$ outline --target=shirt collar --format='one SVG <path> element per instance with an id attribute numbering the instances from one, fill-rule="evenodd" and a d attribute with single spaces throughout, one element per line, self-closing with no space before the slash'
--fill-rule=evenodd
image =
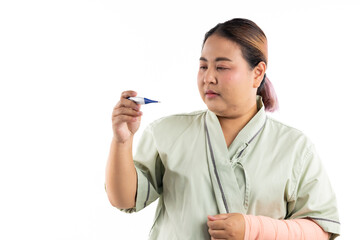
<path id="1" fill-rule="evenodd" d="M 229 155 L 230 158 L 245 148 L 249 143 L 251 141 L 257 136 L 263 127 L 265 123 L 267 118 L 264 105 L 261 96 L 257 96 L 257 103 L 258 111 L 253 117 L 238 134 L 231 144 L 228 149 Z M 206 117 L 207 122 L 210 122 L 212 127 L 210 127 L 210 137 L 212 138 L 216 137 L 218 139 L 216 143 L 222 145 L 218 147 L 223 147 L 227 148 L 225 140 L 222 131 L 221 126 L 215 113 L 214 113 L 209 110 L 208 109 L 208 113 Z M 222 142 L 220 139 L 222 136 Z"/>

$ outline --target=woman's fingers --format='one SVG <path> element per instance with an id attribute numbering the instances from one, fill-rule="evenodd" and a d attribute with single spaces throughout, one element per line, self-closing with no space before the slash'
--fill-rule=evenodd
<path id="1" fill-rule="evenodd" d="M 225 224 L 224 220 L 219 220 L 215 221 L 207 221 L 207 226 L 208 224 L 209 229 L 218 230 L 224 230 L 225 228 Z"/>
<path id="2" fill-rule="evenodd" d="M 138 121 L 141 118 L 139 117 L 135 117 L 123 115 L 122 115 L 117 118 L 113 120 L 113 126 L 120 126 L 120 124 L 125 123 L 129 123 Z"/>
<path id="3" fill-rule="evenodd" d="M 140 110 L 140 106 L 134 102 L 128 99 L 128 97 L 134 97 L 138 94 L 134 91 L 124 91 L 121 95 L 120 99 L 115 106 L 112 113 L 112 121 L 114 136 L 119 142 L 124 142 L 130 139 L 130 136 L 134 134 L 139 129 L 142 113 Z"/>
<path id="4" fill-rule="evenodd" d="M 208 227 L 209 227 L 208 231 L 211 237 L 213 237 L 210 239 L 217 239 L 215 240 L 222 239 L 226 239 L 227 234 L 225 230 L 225 224 L 224 220 L 212 220 L 211 216 L 210 218 L 208 217 L 209 220 L 207 222 Z"/>
<path id="5" fill-rule="evenodd" d="M 127 91 L 122 92 L 121 97 L 122 98 L 127 99 L 129 97 L 135 97 L 137 94 L 135 91 L 129 90 Z"/>
<path id="6" fill-rule="evenodd" d="M 135 110 L 131 108 L 128 108 L 122 107 L 120 108 L 114 109 L 113 112 L 112 117 L 114 118 L 120 115 L 124 115 L 128 116 L 137 117 L 142 115 L 142 112 L 137 110 Z"/>
<path id="7" fill-rule="evenodd" d="M 135 110 L 139 110 L 140 109 L 140 105 L 126 98 L 121 98 L 115 106 L 114 109 L 120 108 L 123 107 L 131 108 Z"/>
<path id="8" fill-rule="evenodd" d="M 141 111 L 137 111 L 130 108 L 126 108 L 122 107 L 114 110 L 113 113 L 112 117 L 113 125 L 117 125 L 125 122 L 129 123 L 138 121 L 142 115 L 142 113 Z"/>
<path id="9" fill-rule="evenodd" d="M 209 229 L 208 231 L 211 237 L 215 239 L 226 239 L 228 238 L 228 234 L 223 230 L 213 230 Z"/>

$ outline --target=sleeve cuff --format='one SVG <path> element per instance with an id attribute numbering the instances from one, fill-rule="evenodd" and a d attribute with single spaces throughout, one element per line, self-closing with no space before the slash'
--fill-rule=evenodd
<path id="1" fill-rule="evenodd" d="M 315 222 L 325 231 L 332 234 L 331 235 L 330 240 L 332 240 L 339 236 L 340 232 L 340 222 L 334 220 L 322 218 L 312 217 L 308 217 L 310 218 Z"/>
<path id="2" fill-rule="evenodd" d="M 135 207 L 126 209 L 119 209 L 124 212 L 129 213 L 137 212 L 143 209 L 147 204 L 148 198 L 149 200 L 150 188 L 150 183 L 148 180 L 141 171 L 137 168 L 136 167 L 137 179 L 137 187 L 136 198 Z"/>

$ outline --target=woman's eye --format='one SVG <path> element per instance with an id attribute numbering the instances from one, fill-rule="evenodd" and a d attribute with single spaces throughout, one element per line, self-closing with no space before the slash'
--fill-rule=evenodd
<path id="1" fill-rule="evenodd" d="M 217 67 L 217 70 L 226 70 L 230 68 L 221 67 Z"/>
<path id="2" fill-rule="evenodd" d="M 200 69 L 205 70 L 208 68 L 205 66 L 200 66 Z"/>

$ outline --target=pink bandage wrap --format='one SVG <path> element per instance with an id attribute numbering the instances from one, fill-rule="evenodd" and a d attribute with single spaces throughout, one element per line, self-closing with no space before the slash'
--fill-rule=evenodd
<path id="1" fill-rule="evenodd" d="M 245 235 L 244 240 L 289 240 L 287 239 L 306 240 L 314 239 L 321 240 L 329 240 L 329 233 L 325 232 L 320 226 L 310 219 L 302 219 L 280 220 L 273 219 L 269 217 L 261 216 L 243 215 L 245 220 Z"/>

